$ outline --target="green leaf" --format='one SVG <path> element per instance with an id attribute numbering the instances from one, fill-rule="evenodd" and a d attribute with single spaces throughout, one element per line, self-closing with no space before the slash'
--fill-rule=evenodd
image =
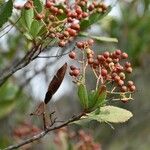
<path id="1" fill-rule="evenodd" d="M 24 9 L 22 9 L 21 16 L 21 21 L 24 27 L 25 25 L 26 29 L 26 30 L 30 30 L 31 25 L 33 21 L 34 13 L 33 8 L 32 8 L 28 10 Z"/>
<path id="2" fill-rule="evenodd" d="M 43 4 L 41 0 L 33 0 L 34 6 L 37 12 L 40 13 L 42 12 L 43 8 Z"/>
<path id="3" fill-rule="evenodd" d="M 99 122 L 106 122 L 117 123 L 121 123 L 125 122 L 130 119 L 133 115 L 129 110 L 128 112 L 128 110 L 113 106 L 105 106 L 100 108 L 100 112 L 99 114 L 95 114 L 95 112 L 89 113 L 87 116 L 87 118 L 91 119 L 96 120 Z"/>
<path id="4" fill-rule="evenodd" d="M 84 109 L 87 109 L 88 107 L 88 96 L 86 86 L 82 84 L 81 83 L 78 87 L 78 94 L 80 101 L 80 103 Z"/>
<path id="5" fill-rule="evenodd" d="M 106 97 L 106 93 L 107 95 L 106 91 L 106 87 L 105 86 L 101 86 L 97 91 L 91 91 L 88 96 L 88 103 L 89 111 L 93 111 L 94 110 L 98 107 L 102 106 L 104 104 Z"/>
<path id="6" fill-rule="evenodd" d="M 0 101 L 0 119 L 1 119 L 6 116 L 10 113 L 12 112 L 12 111 L 15 107 L 17 103 L 15 102 L 17 101 L 11 100 L 3 100 L 5 101 Z"/>
<path id="7" fill-rule="evenodd" d="M 9 1 L 0 6 L 0 29 L 3 25 L 3 24 L 7 22 L 12 13 L 13 8 L 13 4 L 12 0 L 9 0 Z"/>
<path id="8" fill-rule="evenodd" d="M 96 92 L 95 97 L 94 95 L 94 100 L 93 101 L 95 102 L 94 106 L 94 110 L 95 109 L 103 104 L 106 98 L 107 94 L 106 90 L 106 86 L 101 86 Z"/>
<path id="9" fill-rule="evenodd" d="M 32 23 L 30 30 L 30 33 L 33 37 L 34 39 L 36 37 L 42 27 L 42 23 L 40 21 L 34 20 Z"/>
<path id="10" fill-rule="evenodd" d="M 24 35 L 26 39 L 31 40 L 29 41 L 33 40 L 32 36 L 27 32 L 26 32 L 22 35 Z"/>
<path id="11" fill-rule="evenodd" d="M 107 37 L 99 36 L 94 36 L 89 34 L 85 32 L 80 32 L 79 35 L 82 36 L 88 37 L 96 40 L 100 42 L 112 42 L 117 43 L 118 41 L 118 39 L 116 38 Z"/>
<path id="12" fill-rule="evenodd" d="M 8 100 L 12 100 L 15 96 L 18 90 L 19 89 L 15 86 L 13 85 L 15 84 L 13 84 L 9 82 L 10 83 L 5 83 L 0 89 L 0 102 L 3 101 Z"/>
<path id="13" fill-rule="evenodd" d="M 87 18 L 82 21 L 81 21 L 80 25 L 81 31 L 86 29 L 87 28 L 101 19 L 109 13 L 111 9 L 111 7 L 110 5 L 105 13 L 99 13 L 97 12 L 93 13 Z"/>

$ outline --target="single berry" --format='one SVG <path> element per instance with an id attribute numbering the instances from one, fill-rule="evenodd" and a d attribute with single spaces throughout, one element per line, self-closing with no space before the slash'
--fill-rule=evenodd
<path id="1" fill-rule="evenodd" d="M 107 74 L 107 70 L 106 69 L 102 69 L 101 71 L 101 75 L 104 76 L 108 75 Z"/>
<path id="2" fill-rule="evenodd" d="M 75 23 L 71 24 L 70 28 L 74 29 L 75 30 L 80 30 L 80 25 L 78 23 Z"/>
<path id="3" fill-rule="evenodd" d="M 77 34 L 76 30 L 69 28 L 67 30 L 70 36 L 76 36 Z"/>
<path id="4" fill-rule="evenodd" d="M 121 88 L 121 92 L 127 92 L 127 88 L 124 84 Z"/>
<path id="5" fill-rule="evenodd" d="M 130 88 L 134 83 L 133 81 L 128 81 L 127 84 Z"/>
<path id="6" fill-rule="evenodd" d="M 76 78 L 80 73 L 79 69 L 75 69 L 74 71 L 73 69 L 73 74 Z"/>
<path id="7" fill-rule="evenodd" d="M 71 70 L 77 69 L 78 68 L 72 65 L 70 67 Z"/>
<path id="8" fill-rule="evenodd" d="M 76 53 L 72 51 L 72 52 L 69 53 L 69 56 L 71 59 L 75 59 L 76 57 Z"/>
<path id="9" fill-rule="evenodd" d="M 126 68 L 131 67 L 131 63 L 129 62 L 125 62 L 125 66 Z"/>
<path id="10" fill-rule="evenodd" d="M 121 86 L 124 84 L 124 81 L 120 79 L 120 81 L 119 79 L 117 83 L 120 87 Z"/>
<path id="11" fill-rule="evenodd" d="M 133 86 L 129 87 L 129 89 L 131 92 L 135 92 L 136 88 L 135 85 L 131 85 Z"/>
<path id="12" fill-rule="evenodd" d="M 122 53 L 121 57 L 123 58 L 121 59 L 125 59 L 128 58 L 128 54 L 124 52 L 125 53 Z"/>
<path id="13" fill-rule="evenodd" d="M 120 78 L 117 74 L 114 78 L 115 81 L 118 82 L 120 81 Z"/>
<path id="14" fill-rule="evenodd" d="M 108 53 L 107 51 L 103 53 L 103 56 L 106 58 L 108 58 L 110 54 L 109 55 L 109 51 Z"/>
<path id="15" fill-rule="evenodd" d="M 82 14 L 83 19 L 84 18 L 88 17 L 88 13 L 84 12 Z"/>
<path id="16" fill-rule="evenodd" d="M 121 73 L 120 71 L 119 76 L 123 81 L 125 78 L 125 74 L 122 72 Z"/>
<path id="17" fill-rule="evenodd" d="M 127 69 L 126 67 L 126 72 L 128 73 L 132 73 L 132 69 L 133 71 L 132 67 L 128 67 Z"/>
<path id="18" fill-rule="evenodd" d="M 88 60 L 88 64 L 93 64 L 94 63 L 94 59 L 93 58 L 89 58 Z"/>
<path id="19" fill-rule="evenodd" d="M 122 51 L 120 50 L 116 50 L 115 53 L 117 55 L 121 55 Z"/>
<path id="20" fill-rule="evenodd" d="M 103 55 L 98 55 L 97 58 L 99 61 L 105 61 L 105 59 Z"/>
<path id="21" fill-rule="evenodd" d="M 82 42 L 77 42 L 76 45 L 79 49 L 82 49 L 84 47 L 84 43 Z"/>
<path id="22" fill-rule="evenodd" d="M 90 46 L 92 46 L 94 42 L 94 40 L 92 39 L 90 39 L 87 41 Z"/>
<path id="23" fill-rule="evenodd" d="M 67 44 L 66 43 L 64 40 L 60 40 L 62 41 L 59 41 L 58 45 L 60 46 L 58 47 L 63 47 Z"/>

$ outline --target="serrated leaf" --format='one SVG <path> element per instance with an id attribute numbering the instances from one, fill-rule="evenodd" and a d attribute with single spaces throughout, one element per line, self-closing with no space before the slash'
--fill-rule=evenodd
<path id="1" fill-rule="evenodd" d="M 30 32 L 30 33 L 33 37 L 34 39 L 36 37 L 42 27 L 42 23 L 40 21 L 34 20 L 31 25 Z"/>
<path id="2" fill-rule="evenodd" d="M 3 24 L 7 22 L 12 13 L 13 7 L 13 2 L 14 1 L 10 0 L 9 1 L 0 6 L 0 29 L 3 25 Z"/>
<path id="3" fill-rule="evenodd" d="M 111 9 L 111 7 L 110 5 L 105 13 L 100 13 L 96 12 L 91 14 L 90 16 L 82 21 L 81 20 L 80 27 L 81 31 L 86 29 L 87 28 L 101 19 L 109 13 Z"/>
<path id="4" fill-rule="evenodd" d="M 100 112 L 99 114 L 95 114 L 95 112 L 89 113 L 87 116 L 87 118 L 91 119 L 96 120 L 99 122 L 106 122 L 117 123 L 121 123 L 125 122 L 130 119 L 133 115 L 129 110 L 128 112 L 128 110 L 113 106 L 105 106 L 100 108 Z"/>
<path id="5" fill-rule="evenodd" d="M 34 11 L 32 7 L 31 9 L 27 10 L 26 9 L 22 9 L 21 16 L 21 21 L 24 27 L 25 25 L 26 29 L 26 30 L 30 30 L 31 25 L 33 21 L 34 13 Z"/>
<path id="6" fill-rule="evenodd" d="M 33 0 L 34 6 L 36 10 L 38 13 L 42 12 L 43 8 L 43 2 L 40 0 Z"/>
<path id="7" fill-rule="evenodd" d="M 100 42 L 112 42 L 116 43 L 119 41 L 117 40 L 119 39 L 110 37 L 98 36 L 94 36 L 89 34 L 85 32 L 80 32 L 79 35 L 82 36 L 88 37 L 91 38 Z"/>

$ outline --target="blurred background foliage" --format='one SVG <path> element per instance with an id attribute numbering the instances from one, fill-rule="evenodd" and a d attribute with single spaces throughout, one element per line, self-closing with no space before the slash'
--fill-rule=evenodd
<path id="1" fill-rule="evenodd" d="M 91 27 L 90 32 L 98 36 L 105 35 L 109 37 L 115 37 L 119 40 L 117 44 L 96 42 L 96 50 L 102 50 L 106 49 L 111 50 L 117 48 L 124 50 L 129 54 L 129 57 L 133 64 L 134 72 L 132 78 L 135 82 L 137 87 L 137 91 L 134 97 L 135 101 L 132 101 L 126 104 L 116 103 L 113 105 L 120 105 L 123 107 L 127 108 L 133 112 L 134 116 L 129 122 L 124 124 L 114 125 L 115 130 L 111 129 L 107 124 L 103 124 L 99 125 L 95 122 L 84 126 L 84 129 L 92 134 L 96 141 L 100 143 L 103 150 L 149 150 L 150 144 L 150 108 L 150 104 L 149 100 L 150 94 L 149 90 L 150 88 L 150 69 L 149 65 L 150 61 L 150 30 L 149 26 L 150 22 L 150 0 L 121 0 L 116 3 L 118 7 L 116 13 L 118 13 L 118 17 L 108 15 L 96 25 L 100 30 L 95 34 Z M 30 119 L 29 115 L 32 109 L 39 99 L 40 101 L 42 96 L 39 97 L 34 95 L 34 92 L 40 90 L 37 88 L 41 88 L 40 94 L 46 89 L 41 86 L 47 86 L 49 81 L 49 77 L 53 75 L 53 66 L 56 68 L 57 64 L 55 59 L 47 60 L 42 59 L 42 60 L 34 62 L 30 65 L 10 78 L 0 89 L 0 148 L 16 142 L 13 136 L 13 132 L 20 122 L 27 121 L 32 121 L 35 125 L 38 120 Z M 0 45 L 0 69 L 12 64 L 9 63 L 15 58 L 19 58 L 24 55 L 27 46 L 22 37 L 15 29 L 5 38 L 1 38 L 1 43 L 5 43 Z M 71 83 L 69 75 L 67 78 L 67 83 L 65 91 L 52 102 L 50 110 L 57 110 L 57 115 L 62 120 L 71 116 L 79 111 L 80 109 L 78 105 L 77 98 L 73 85 Z M 42 143 L 38 144 L 39 147 L 33 144 L 29 149 L 43 149 L 52 148 L 48 141 L 50 137 L 48 135 L 45 142 L 45 138 Z M 76 126 L 72 129 L 77 130 L 81 128 Z M 45 83 L 35 83 L 40 80 Z M 89 82 L 89 88 L 93 84 L 92 82 Z M 90 72 L 88 78 L 92 78 Z M 40 68 L 39 64 L 43 61 Z"/>

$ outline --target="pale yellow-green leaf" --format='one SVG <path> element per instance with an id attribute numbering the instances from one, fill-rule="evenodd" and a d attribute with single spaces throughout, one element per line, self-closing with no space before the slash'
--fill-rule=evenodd
<path id="1" fill-rule="evenodd" d="M 128 110 L 113 106 L 105 106 L 100 108 L 100 112 L 99 114 L 95 114 L 95 112 L 93 112 L 89 114 L 88 114 L 87 118 L 99 121 L 100 122 L 108 122 L 117 123 L 121 123 L 125 122 L 130 119 L 133 115 L 129 110 L 128 112 Z"/>

